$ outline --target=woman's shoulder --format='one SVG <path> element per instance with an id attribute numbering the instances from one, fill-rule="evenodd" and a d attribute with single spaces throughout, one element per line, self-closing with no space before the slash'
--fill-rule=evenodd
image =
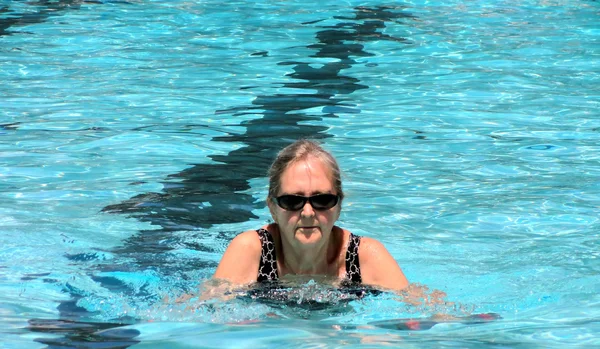
<path id="1" fill-rule="evenodd" d="M 353 233 L 349 230 L 340 228 L 342 232 L 343 236 L 343 240 L 350 242 L 351 239 L 354 239 L 359 245 L 359 251 L 362 257 L 363 254 L 375 254 L 382 250 L 386 250 L 385 246 L 379 241 L 377 239 Z"/>
<path id="2" fill-rule="evenodd" d="M 399 290 L 403 289 L 409 284 L 401 269 L 386 247 L 377 239 L 363 236 L 360 240 L 359 251 L 359 258 L 363 283 L 388 289 Z"/>
<path id="3" fill-rule="evenodd" d="M 368 263 L 372 261 L 380 261 L 383 259 L 389 259 L 390 253 L 382 242 L 374 238 L 366 236 L 362 236 L 360 239 L 360 244 L 358 250 L 360 257 L 361 262 Z"/>
<path id="4" fill-rule="evenodd" d="M 237 235 L 230 243 L 222 257 L 213 277 L 217 279 L 221 279 L 238 284 L 248 284 L 256 280 L 262 246 L 259 236 L 256 230 L 248 230 Z"/>
<path id="5" fill-rule="evenodd" d="M 386 250 L 385 246 L 378 240 L 377 239 L 365 236 L 360 236 L 360 244 L 361 250 L 362 250 L 369 253 L 375 253 L 383 249 Z"/>
<path id="6" fill-rule="evenodd" d="M 230 244 L 235 244 L 237 246 L 245 248 L 249 248 L 253 251 L 260 251 L 262 247 L 263 241 L 271 241 L 276 242 L 279 238 L 279 232 L 278 227 L 274 224 L 269 224 L 261 227 L 257 229 L 248 230 L 238 234 L 232 241 Z"/>
<path id="7" fill-rule="evenodd" d="M 261 240 L 259 231 L 266 231 L 265 227 L 254 230 L 248 230 L 240 233 L 231 241 L 230 246 L 236 248 L 251 249 L 246 252 L 256 251 L 260 251 L 261 247 Z"/>

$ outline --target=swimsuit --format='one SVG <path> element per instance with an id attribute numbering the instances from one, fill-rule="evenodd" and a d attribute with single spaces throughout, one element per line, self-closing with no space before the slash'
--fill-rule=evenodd
<path id="1" fill-rule="evenodd" d="M 278 308 L 301 308 L 307 310 L 347 311 L 346 306 L 348 302 L 361 299 L 367 295 L 379 295 L 380 291 L 362 283 L 358 252 L 361 236 L 350 235 L 345 261 L 346 265 L 346 274 L 339 287 L 317 286 L 311 290 L 306 289 L 308 284 L 301 287 L 284 285 L 279 282 L 275 244 L 272 236 L 267 230 L 260 228 L 257 232 L 261 241 L 261 256 L 259 265 L 256 285 L 243 296 L 237 298 L 260 302 Z M 313 284 L 307 287 L 312 288 Z"/>
<path id="2" fill-rule="evenodd" d="M 272 235 L 266 230 L 262 228 L 257 231 L 261 241 L 261 255 L 257 278 L 257 282 L 261 283 L 268 282 L 273 282 L 279 279 L 277 268 L 277 261 L 275 249 L 275 244 Z M 358 251 L 361 237 L 351 233 L 345 259 L 346 267 L 346 274 L 342 284 L 351 284 L 356 285 L 362 282 L 359 260 Z"/>

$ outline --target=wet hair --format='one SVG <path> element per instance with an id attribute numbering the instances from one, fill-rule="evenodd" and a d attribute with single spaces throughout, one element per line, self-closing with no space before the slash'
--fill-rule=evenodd
<path id="1" fill-rule="evenodd" d="M 333 155 L 324 149 L 315 141 L 305 139 L 301 139 L 287 146 L 280 151 L 271 166 L 268 172 L 269 180 L 269 190 L 268 194 L 269 198 L 274 198 L 277 196 L 281 186 L 281 178 L 284 171 L 292 165 L 300 161 L 313 157 L 320 160 L 331 172 L 334 192 L 342 199 L 345 197 L 342 189 L 341 172 L 338 164 Z"/>

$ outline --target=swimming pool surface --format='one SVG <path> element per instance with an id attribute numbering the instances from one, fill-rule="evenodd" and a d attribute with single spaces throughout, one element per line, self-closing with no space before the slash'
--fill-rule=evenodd
<path id="1" fill-rule="evenodd" d="M 400 346 L 412 348 L 600 348 L 600 2 L 591 0 L 409 1 L 182 1 L 0 1 L 0 347 L 13 348 L 315 348 Z M 277 150 L 301 136 L 317 139 L 336 155 L 344 172 L 345 198 L 340 224 L 356 233 L 382 240 L 411 281 L 447 293 L 446 305 L 407 305 L 388 293 L 349 301 L 311 281 L 289 292 L 298 305 L 279 305 L 239 298 L 224 302 L 174 301 L 183 294 L 197 292 L 199 285 L 211 276 L 228 242 L 240 231 L 258 228 L 270 219 L 264 201 L 267 191 L 266 170 Z M 374 324 L 395 318 L 427 318 L 435 314 L 498 313 L 502 319 L 480 324 L 443 323 L 422 331 L 383 328 Z M 321 309 L 308 309 L 305 302 L 326 303 Z"/>

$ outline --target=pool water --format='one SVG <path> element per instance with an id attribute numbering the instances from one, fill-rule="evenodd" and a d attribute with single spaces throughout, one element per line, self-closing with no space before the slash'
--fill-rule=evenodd
<path id="1" fill-rule="evenodd" d="M 304 1 L 18 1 L 0 0 L 0 293 L 0 341 L 5 348 L 149 348 L 375 347 L 389 345 L 422 348 L 555 348 L 600 346 L 600 24 L 600 3 L 592 0 L 410 1 L 403 2 L 327 1 L 309 4 Z M 346 197 L 339 224 L 355 233 L 382 240 L 412 282 L 447 293 L 446 303 L 411 305 L 386 292 L 353 301 L 310 280 L 289 291 L 295 304 L 271 304 L 240 295 L 228 301 L 176 300 L 184 294 L 196 295 L 201 284 L 211 276 L 228 242 L 240 231 L 257 228 L 270 220 L 264 201 L 267 191 L 266 170 L 277 150 L 301 136 L 317 139 L 336 155 L 344 172 Z M 379 322 L 402 318 L 427 319 L 439 313 L 460 316 L 483 313 L 499 314 L 501 319 L 477 324 L 446 322 L 421 331 L 383 328 Z M 305 308 L 307 302 L 322 302 L 320 309 Z"/>

